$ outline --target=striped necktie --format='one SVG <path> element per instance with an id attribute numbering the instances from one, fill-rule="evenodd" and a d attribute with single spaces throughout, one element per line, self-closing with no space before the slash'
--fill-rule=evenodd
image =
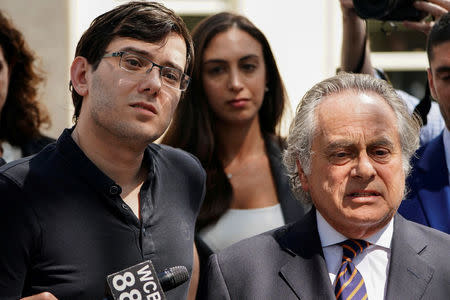
<path id="1" fill-rule="evenodd" d="M 341 244 L 343 248 L 343 253 L 342 262 L 336 279 L 335 294 L 337 299 L 344 299 L 348 300 L 353 299 L 368 299 L 367 293 L 363 278 L 356 268 L 352 261 L 355 257 L 365 249 L 370 243 L 366 241 L 362 240 L 349 239 L 339 244 Z"/>

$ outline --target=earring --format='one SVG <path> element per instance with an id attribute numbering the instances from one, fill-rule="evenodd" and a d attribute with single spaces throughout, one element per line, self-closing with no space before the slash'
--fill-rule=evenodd
<path id="1" fill-rule="evenodd" d="M 267 85 L 266 84 L 264 91 L 267 92 L 269 91 L 269 89 Z"/>

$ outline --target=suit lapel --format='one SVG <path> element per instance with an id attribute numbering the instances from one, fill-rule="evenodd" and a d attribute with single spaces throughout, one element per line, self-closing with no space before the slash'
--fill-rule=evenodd
<path id="1" fill-rule="evenodd" d="M 280 269 L 280 274 L 299 299 L 334 299 L 334 292 L 329 277 L 317 229 L 315 210 L 313 208 L 301 221 L 296 223 L 282 231 L 276 232 L 276 237 L 281 247 L 293 256 Z"/>
<path id="2" fill-rule="evenodd" d="M 391 249 L 391 254 L 386 299 L 420 299 L 428 285 L 432 277 L 434 270 L 427 262 L 420 257 L 421 253 L 428 245 L 421 239 L 419 235 L 415 235 L 412 231 L 408 229 L 408 225 L 403 217 L 397 215 L 394 220 L 394 228 Z"/>

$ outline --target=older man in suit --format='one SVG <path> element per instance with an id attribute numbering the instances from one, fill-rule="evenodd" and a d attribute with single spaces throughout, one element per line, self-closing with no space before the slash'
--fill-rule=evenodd
<path id="1" fill-rule="evenodd" d="M 429 34 L 427 44 L 427 51 L 429 62 L 428 77 L 431 94 L 437 101 L 446 126 L 440 135 L 419 149 L 413 164 L 413 171 L 408 180 L 408 185 L 411 189 L 407 198 L 399 208 L 399 212 L 408 219 L 434 228 L 450 234 L 450 188 L 449 184 L 450 172 L 450 60 L 450 13 L 446 13 L 434 26 Z M 448 9 L 450 9 L 450 1 L 447 1 Z"/>
<path id="2" fill-rule="evenodd" d="M 419 125 L 409 114 L 403 102 L 386 82 L 367 75 L 339 74 L 314 86 L 302 99 L 291 127 L 284 161 L 292 180 L 293 192 L 304 201 L 311 201 L 315 208 L 299 221 L 235 244 L 210 258 L 208 280 L 201 289 L 201 296 L 206 299 L 340 299 L 434 299 L 446 299 L 450 294 L 450 264 L 448 258 L 450 246 L 450 236 L 425 226 L 408 221 L 396 213 L 404 195 L 405 179 L 410 169 L 409 160 L 419 144 Z"/>

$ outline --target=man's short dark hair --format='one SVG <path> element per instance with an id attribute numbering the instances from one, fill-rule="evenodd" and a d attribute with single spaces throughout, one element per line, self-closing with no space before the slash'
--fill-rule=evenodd
<path id="1" fill-rule="evenodd" d="M 126 37 L 153 43 L 161 42 L 172 32 L 179 34 L 185 41 L 187 50 L 186 59 L 185 73 L 190 75 L 192 71 L 192 66 L 194 57 L 192 40 L 184 21 L 171 10 L 160 4 L 155 2 L 134 1 L 121 5 L 95 18 L 88 29 L 84 33 L 80 39 L 76 48 L 75 57 L 80 56 L 85 57 L 95 71 L 107 47 L 114 38 L 119 37 Z M 74 116 L 75 123 L 79 116 L 82 104 L 83 97 L 77 93 L 70 84 L 75 111 Z"/>
<path id="2" fill-rule="evenodd" d="M 433 48 L 443 43 L 450 41 L 450 12 L 442 16 L 436 23 L 432 28 L 428 36 L 427 41 L 427 52 L 429 63 L 433 60 L 434 56 L 433 52 Z"/>

